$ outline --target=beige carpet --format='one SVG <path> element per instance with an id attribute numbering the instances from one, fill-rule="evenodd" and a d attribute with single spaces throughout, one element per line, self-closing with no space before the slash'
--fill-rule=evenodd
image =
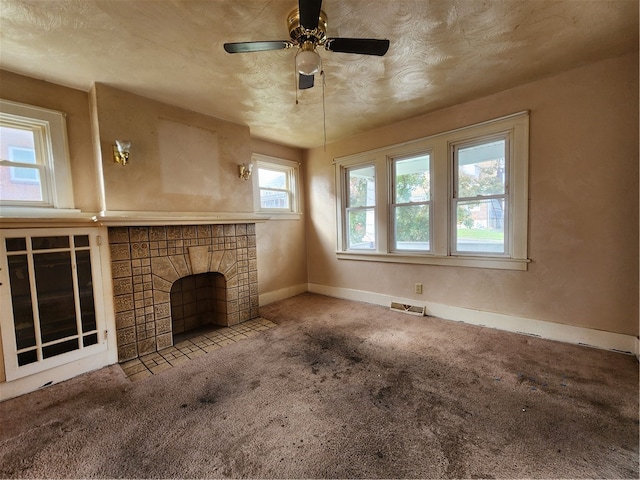
<path id="1" fill-rule="evenodd" d="M 117 365 L 0 404 L 0 477 L 70 477 L 189 478 L 204 477 L 303 478 L 418 478 L 638 478 L 638 363 L 634 357 L 434 319 L 393 312 L 386 308 L 307 294 L 263 307 L 260 313 L 278 326 L 137 382 L 129 382 Z"/>

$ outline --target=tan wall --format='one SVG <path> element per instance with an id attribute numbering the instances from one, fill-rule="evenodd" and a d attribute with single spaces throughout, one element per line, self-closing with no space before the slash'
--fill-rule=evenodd
<path id="1" fill-rule="evenodd" d="M 77 90 L 0 70 L 0 97 L 6 100 L 37 106 L 66 113 L 67 132 L 74 193 L 75 207 L 85 211 L 97 211 L 99 207 L 97 191 L 97 179 L 92 148 L 91 132 L 89 120 L 89 106 L 87 93 Z"/>
<path id="2" fill-rule="evenodd" d="M 96 213 L 103 208 L 103 201 L 108 211 L 135 211 L 176 212 L 177 219 L 180 212 L 210 212 L 253 213 L 253 185 L 238 178 L 238 164 L 249 162 L 253 152 L 300 162 L 302 151 L 251 138 L 248 127 L 234 124 L 142 97 L 97 83 L 90 93 L 83 92 L 0 70 L 0 98 L 66 112 L 76 209 Z M 306 283 L 306 258 L 304 222 L 302 218 L 298 220 L 276 220 L 257 224 L 258 270 L 260 293 L 271 292 Z M 115 139 L 131 140 L 133 144 L 129 165 L 123 167 L 113 162 L 112 145 Z M 5 381 L 5 374 L 0 344 L 0 382 Z M 104 181 L 104 201 L 100 192 L 101 169 Z"/>
<path id="3" fill-rule="evenodd" d="M 473 309 L 495 312 L 638 336 L 638 57 L 637 53 L 612 59 L 386 127 L 340 142 L 309 151 L 305 160 L 307 184 L 307 238 L 309 283 L 360 290 Z M 517 112 L 530 109 L 529 257 L 532 261 L 527 272 L 454 267 L 370 263 L 336 259 L 336 221 L 333 158 L 422 137 Z M 424 295 L 414 295 L 412 285 L 417 282 L 424 283 Z"/>
<path id="4" fill-rule="evenodd" d="M 252 184 L 238 179 L 238 163 L 250 162 L 251 152 L 249 128 L 152 100 L 101 84 L 95 84 L 95 100 L 103 167 L 106 210 L 111 211 L 204 212 L 253 212 Z M 125 168 L 114 162 L 112 148 L 116 139 L 132 141 L 130 162 Z"/>
<path id="5" fill-rule="evenodd" d="M 277 220 L 271 220 L 256 225 L 256 234 L 259 290 L 260 294 L 274 292 L 307 283 L 307 268 L 304 214 L 299 219 Z M 293 161 L 301 162 L 302 156 L 302 150 L 271 143 L 256 139 L 252 139 L 252 152 Z M 304 168 L 301 164 L 300 169 L 301 197 L 304 198 Z M 304 203 L 301 207 L 303 212 L 305 208 Z"/>

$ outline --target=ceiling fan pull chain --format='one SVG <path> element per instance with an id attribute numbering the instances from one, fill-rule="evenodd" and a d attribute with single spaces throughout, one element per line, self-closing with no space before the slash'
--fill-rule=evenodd
<path id="1" fill-rule="evenodd" d="M 320 70 L 320 75 L 322 79 L 322 96 L 323 118 L 324 141 L 324 152 L 326 152 L 327 135 L 326 124 L 326 118 L 325 95 L 325 74 L 324 70 Z"/>
<path id="2" fill-rule="evenodd" d="M 298 83 L 298 74 L 296 66 L 296 60 L 294 55 L 293 63 L 294 69 L 294 73 L 295 93 L 295 104 L 297 105 L 299 104 L 298 97 L 298 92 L 299 88 Z"/>

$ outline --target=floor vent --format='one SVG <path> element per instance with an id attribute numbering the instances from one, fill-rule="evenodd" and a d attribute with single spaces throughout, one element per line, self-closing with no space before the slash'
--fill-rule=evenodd
<path id="1" fill-rule="evenodd" d="M 421 316 L 425 315 L 425 307 L 416 306 L 407 304 L 403 304 L 395 302 L 391 302 L 391 310 L 397 311 L 414 315 Z"/>

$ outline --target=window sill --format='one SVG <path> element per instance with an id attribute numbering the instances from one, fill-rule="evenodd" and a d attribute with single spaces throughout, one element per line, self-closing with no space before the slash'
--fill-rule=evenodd
<path id="1" fill-rule="evenodd" d="M 259 214 L 269 215 L 269 220 L 300 220 L 302 217 L 302 213 L 296 212 L 288 212 L 266 211 L 262 211 L 257 213 Z"/>
<path id="2" fill-rule="evenodd" d="M 83 212 L 76 209 L 21 206 L 0 206 L 0 228 L 20 228 L 42 226 L 44 227 L 68 225 L 85 225 L 94 223 L 93 218 L 94 214 Z"/>
<path id="3" fill-rule="evenodd" d="M 466 267 L 479 268 L 526 271 L 531 260 L 527 259 L 521 259 L 490 257 L 474 257 L 426 255 L 411 255 L 395 254 L 373 253 L 365 252 L 361 253 L 351 252 L 336 252 L 338 260 L 348 260 L 378 262 L 390 263 L 413 264 Z"/>

